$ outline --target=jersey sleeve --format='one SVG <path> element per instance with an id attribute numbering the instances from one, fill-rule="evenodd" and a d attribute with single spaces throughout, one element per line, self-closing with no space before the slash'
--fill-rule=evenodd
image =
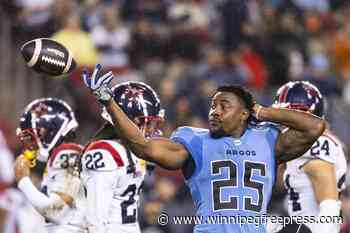
<path id="1" fill-rule="evenodd" d="M 271 151 L 270 163 L 272 167 L 272 178 L 276 183 L 277 169 L 278 169 L 276 161 L 275 149 L 278 137 L 281 131 L 279 127 L 274 124 L 267 124 L 265 125 L 266 129 L 266 137 L 268 144 L 269 142 L 269 147 Z"/>
<path id="2" fill-rule="evenodd" d="M 64 143 L 54 149 L 51 154 L 48 160 L 48 164 L 47 165 L 48 169 L 66 169 L 69 167 L 73 167 L 77 161 L 77 160 L 80 156 L 84 148 L 80 145 L 75 143 Z"/>
<path id="3" fill-rule="evenodd" d="M 124 162 L 123 158 L 126 158 L 126 151 L 124 147 L 119 143 L 106 140 L 100 140 L 91 143 L 86 149 L 82 157 L 82 163 L 83 169 L 99 171 L 109 171 L 117 169 L 124 166 Z"/>
<path id="4" fill-rule="evenodd" d="M 200 170 L 202 166 L 202 153 L 203 147 L 202 149 L 203 142 L 202 138 L 199 135 L 200 131 L 197 129 L 190 127 L 179 127 L 171 136 L 171 140 L 172 140 L 183 145 L 189 153 L 193 159 L 195 163 L 195 170 L 193 174 L 194 177 Z"/>
<path id="5" fill-rule="evenodd" d="M 336 163 L 336 157 L 342 153 L 343 153 L 342 146 L 335 140 L 329 136 L 325 135 L 321 135 L 318 139 L 312 146 L 302 157 L 303 161 L 304 159 L 304 164 L 309 161 L 313 159 L 320 159 L 328 162 L 334 164 Z"/>
<path id="6" fill-rule="evenodd" d="M 273 142 L 275 144 L 279 135 L 281 132 L 281 130 L 278 125 L 270 124 L 268 124 L 268 134 L 267 134 L 271 142 Z"/>

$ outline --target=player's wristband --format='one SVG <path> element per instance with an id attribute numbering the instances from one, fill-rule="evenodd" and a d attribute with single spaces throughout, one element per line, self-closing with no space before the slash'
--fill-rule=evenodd
<path id="1" fill-rule="evenodd" d="M 260 105 L 259 105 L 257 110 L 255 114 L 255 118 L 258 120 L 260 120 L 259 116 L 260 112 L 263 107 Z"/>
<path id="2" fill-rule="evenodd" d="M 319 208 L 320 209 L 319 216 L 320 220 L 324 221 L 326 220 L 328 221 L 320 223 L 312 225 L 312 232 L 323 233 L 338 233 L 340 229 L 340 225 L 336 222 L 329 221 L 329 220 L 334 219 L 335 221 L 335 217 L 340 216 L 341 202 L 337 200 L 325 200 L 320 203 Z"/>
<path id="3" fill-rule="evenodd" d="M 319 205 L 320 211 L 319 215 L 322 216 L 340 216 L 341 202 L 337 200 L 323 200 Z"/>

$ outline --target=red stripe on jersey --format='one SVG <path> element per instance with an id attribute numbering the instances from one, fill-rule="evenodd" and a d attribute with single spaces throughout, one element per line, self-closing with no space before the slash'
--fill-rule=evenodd
<path id="1" fill-rule="evenodd" d="M 337 147 L 338 145 L 339 144 L 335 138 L 335 136 L 334 136 L 329 133 L 324 133 L 326 134 L 321 135 L 326 137 L 329 138 Z"/>
<path id="2" fill-rule="evenodd" d="M 74 143 L 64 143 L 56 147 L 52 150 L 52 152 L 49 157 L 48 162 L 49 166 L 51 167 L 54 160 L 58 153 L 62 151 L 63 150 L 71 150 L 75 151 L 80 154 L 83 150 L 83 147 L 81 145 Z"/>
<path id="3" fill-rule="evenodd" d="M 99 149 L 106 150 L 112 155 L 114 159 L 118 166 L 124 166 L 124 163 L 120 155 L 116 149 L 113 146 L 106 142 L 102 141 L 98 141 L 91 143 L 86 150 L 87 151 Z"/>

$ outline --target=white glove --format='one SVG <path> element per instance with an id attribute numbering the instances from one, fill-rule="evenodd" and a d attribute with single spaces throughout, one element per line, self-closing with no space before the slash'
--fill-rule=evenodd
<path id="1" fill-rule="evenodd" d="M 90 78 L 87 70 L 84 70 L 82 75 L 83 77 L 84 83 L 92 92 L 99 101 L 104 104 L 108 102 L 113 96 L 110 86 L 110 83 L 114 77 L 112 72 L 111 71 L 99 77 L 99 73 L 102 68 L 101 64 L 97 64 Z"/>

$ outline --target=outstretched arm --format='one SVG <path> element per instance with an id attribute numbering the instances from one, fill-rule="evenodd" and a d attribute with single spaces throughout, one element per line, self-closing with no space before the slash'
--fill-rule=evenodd
<path id="1" fill-rule="evenodd" d="M 184 146 L 169 139 L 165 138 L 158 138 L 148 139 L 144 137 L 144 136 L 137 126 L 133 123 L 116 103 L 112 98 L 106 105 L 107 110 L 111 116 L 116 129 L 119 133 L 120 137 L 126 141 L 135 155 L 145 160 L 149 161 L 154 162 L 163 167 L 169 169 L 181 169 L 189 155 L 187 151 Z"/>
<path id="2" fill-rule="evenodd" d="M 129 145 L 131 150 L 135 153 L 135 155 L 142 159 L 156 163 L 162 167 L 169 169 L 177 169 L 182 168 L 189 155 L 184 146 L 169 139 L 164 138 L 150 139 L 145 138 L 141 131 L 139 129 L 128 117 L 117 104 L 112 97 L 112 92 L 109 86 L 113 76 L 112 72 L 109 72 L 103 75 L 99 75 L 102 68 L 101 65 L 97 64 L 91 76 L 85 70 L 83 73 L 83 79 L 85 84 L 102 104 L 105 106 L 112 119 L 115 128 L 118 132 L 118 135 Z"/>
<path id="3" fill-rule="evenodd" d="M 280 109 L 269 107 L 263 107 L 257 104 L 254 106 L 254 110 L 259 120 L 268 121 L 280 124 L 289 128 L 283 131 L 282 131 L 277 140 L 275 148 L 278 163 L 282 163 L 296 158 L 304 154 L 324 131 L 326 126 L 325 120 L 322 119 L 312 114 L 296 110 L 284 109 Z"/>

